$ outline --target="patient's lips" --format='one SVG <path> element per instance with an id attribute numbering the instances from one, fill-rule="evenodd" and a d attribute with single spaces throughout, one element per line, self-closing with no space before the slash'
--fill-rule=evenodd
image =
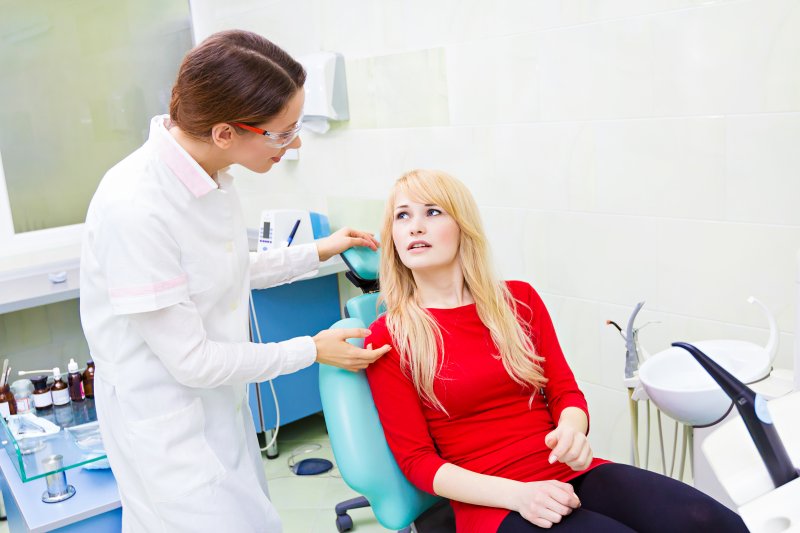
<path id="1" fill-rule="evenodd" d="M 411 253 L 421 253 L 432 247 L 431 246 L 430 243 L 420 240 L 416 240 L 411 242 L 408 246 L 407 250 Z"/>

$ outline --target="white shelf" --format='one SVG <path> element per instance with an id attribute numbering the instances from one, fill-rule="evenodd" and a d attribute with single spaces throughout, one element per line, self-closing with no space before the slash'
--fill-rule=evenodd
<path id="1" fill-rule="evenodd" d="M 78 258 L 68 261 L 64 261 L 25 269 L 3 272 L 0 276 L 0 313 L 6 313 L 72 299 L 78 298 L 80 278 Z M 47 274 L 64 271 L 68 274 L 66 281 L 59 283 L 51 283 Z"/>

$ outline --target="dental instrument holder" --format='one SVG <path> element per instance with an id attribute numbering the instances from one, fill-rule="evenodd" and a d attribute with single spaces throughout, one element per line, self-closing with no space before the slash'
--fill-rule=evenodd
<path id="1" fill-rule="evenodd" d="M 638 303 L 630 316 L 627 324 L 625 341 L 626 341 L 625 377 L 625 379 L 634 378 L 641 362 L 641 358 L 639 353 L 638 338 L 638 330 L 634 329 L 634 322 L 639 312 L 642 308 L 645 302 L 643 301 Z"/>
<path id="2" fill-rule="evenodd" d="M 756 393 L 728 372 L 721 366 L 693 345 L 681 342 L 674 342 L 672 346 L 682 348 L 688 351 L 719 385 L 724 392 L 730 397 L 739 412 L 744 423 L 757 449 L 776 488 L 797 479 L 799 474 L 792 462 L 775 428 L 767 408 L 766 401 L 762 396 Z"/>
<path id="3" fill-rule="evenodd" d="M 68 499 L 75 495 L 76 491 L 75 487 L 67 483 L 65 471 L 61 470 L 63 466 L 63 455 L 52 455 L 42 461 L 46 468 L 55 471 L 45 477 L 47 485 L 47 489 L 42 496 L 43 503 L 57 503 Z"/>

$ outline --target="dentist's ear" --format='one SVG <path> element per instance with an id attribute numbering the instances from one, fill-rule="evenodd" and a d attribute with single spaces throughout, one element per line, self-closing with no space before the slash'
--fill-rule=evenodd
<path id="1" fill-rule="evenodd" d="M 221 123 L 213 125 L 211 132 L 211 138 L 213 143 L 220 148 L 224 150 L 229 148 L 232 145 L 234 136 L 237 135 L 232 125 L 225 123 Z"/>

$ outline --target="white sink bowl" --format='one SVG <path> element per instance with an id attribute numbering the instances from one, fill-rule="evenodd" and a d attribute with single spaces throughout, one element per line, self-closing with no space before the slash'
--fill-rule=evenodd
<path id="1" fill-rule="evenodd" d="M 671 347 L 648 358 L 639 368 L 639 378 L 650 399 L 666 414 L 676 420 L 692 426 L 706 426 L 714 423 L 726 415 L 732 404 L 730 398 L 724 393 L 713 379 L 687 351 L 681 348 Z M 744 383 L 751 383 L 759 380 L 769 375 L 771 359 L 768 352 L 762 347 L 749 342 L 734 340 L 713 340 L 691 343 Z"/>

